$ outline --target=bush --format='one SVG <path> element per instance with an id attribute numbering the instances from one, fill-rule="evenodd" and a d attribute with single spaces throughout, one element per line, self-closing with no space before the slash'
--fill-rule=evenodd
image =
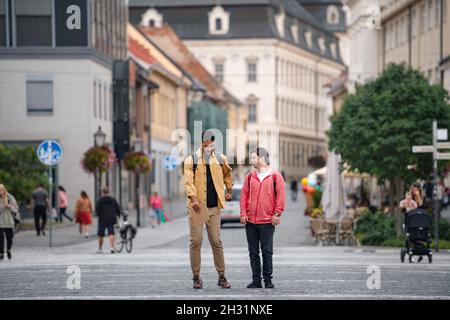
<path id="1" fill-rule="evenodd" d="M 19 205 L 23 205 L 28 203 L 31 197 L 32 192 L 36 188 L 38 184 L 43 184 L 47 188 L 48 182 L 47 171 L 47 167 L 40 163 L 36 155 L 35 149 L 31 146 L 6 146 L 0 143 L 0 184 L 4 184 L 8 191 L 10 193 L 14 196 Z"/>
<path id="2" fill-rule="evenodd" d="M 441 218 L 439 222 L 439 239 L 441 240 L 445 240 L 450 241 L 450 224 L 447 218 Z M 433 222 L 433 226 L 431 232 L 432 237 L 434 240 L 434 220 Z"/>
<path id="3" fill-rule="evenodd" d="M 392 216 L 386 215 L 381 212 L 378 212 L 374 214 L 367 210 L 362 213 L 362 216 L 358 219 L 355 232 L 362 245 L 382 245 L 386 241 L 390 239 L 395 239 L 396 232 L 395 231 L 395 218 Z"/>
<path id="4" fill-rule="evenodd" d="M 388 246 L 391 247 L 403 247 L 405 244 L 405 234 L 400 238 L 396 238 L 395 227 L 395 217 L 378 212 L 374 214 L 367 210 L 363 212 L 360 218 L 357 222 L 356 231 L 356 235 L 362 245 Z M 450 249 L 450 224 L 448 219 L 442 218 L 440 221 L 440 231 L 439 249 Z M 432 239 L 434 236 L 434 226 L 432 231 L 431 229 Z M 434 246 L 434 242 L 433 240 L 432 249 Z"/>

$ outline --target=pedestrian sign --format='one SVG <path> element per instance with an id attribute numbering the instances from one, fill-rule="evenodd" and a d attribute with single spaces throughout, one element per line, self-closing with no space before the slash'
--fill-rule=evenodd
<path id="1" fill-rule="evenodd" d="M 175 170 L 177 166 L 177 162 L 175 157 L 169 155 L 164 158 L 163 166 L 165 170 L 170 171 L 171 171 Z"/>
<path id="2" fill-rule="evenodd" d="M 60 161 L 62 157 L 63 151 L 63 149 L 61 145 L 58 141 L 54 140 L 46 140 L 41 143 L 37 149 L 36 153 L 38 158 L 44 165 L 49 166 L 57 165 Z"/>

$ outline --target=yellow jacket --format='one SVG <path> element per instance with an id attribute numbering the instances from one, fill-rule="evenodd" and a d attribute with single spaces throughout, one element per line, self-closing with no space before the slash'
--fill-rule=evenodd
<path id="1" fill-rule="evenodd" d="M 193 164 L 194 160 L 192 156 L 187 157 L 184 162 L 184 173 L 186 194 L 188 198 L 187 203 L 187 208 L 192 208 L 192 204 L 189 197 L 196 196 L 200 204 L 206 204 L 207 191 L 206 182 L 207 184 L 206 171 L 206 162 L 203 158 L 201 148 L 196 151 L 198 162 L 194 178 L 194 168 Z M 231 173 L 232 169 L 228 164 L 226 156 L 222 154 L 222 166 L 216 157 L 215 152 L 212 152 L 210 159 L 210 169 L 214 186 L 218 196 L 219 204 L 219 208 L 225 208 L 225 194 L 224 185 L 230 193 L 232 189 L 232 177 Z"/>

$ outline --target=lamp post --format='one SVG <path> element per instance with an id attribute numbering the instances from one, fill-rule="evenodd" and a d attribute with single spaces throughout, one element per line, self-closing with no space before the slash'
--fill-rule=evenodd
<path id="1" fill-rule="evenodd" d="M 100 125 L 97 130 L 94 134 L 94 145 L 97 147 L 103 147 L 105 143 L 106 137 L 106 135 L 102 130 Z M 99 171 L 94 174 L 95 184 L 95 198 L 96 202 L 100 197 L 101 179 L 101 172 Z"/>
<path id="2" fill-rule="evenodd" d="M 137 219 L 136 223 L 137 227 L 141 227 L 140 212 L 140 189 L 139 191 L 140 185 L 140 174 L 136 172 L 135 177 L 135 204 L 137 215 Z M 141 152 L 143 148 L 143 143 L 142 139 L 138 138 L 136 138 L 134 144 L 134 151 L 137 152 Z"/>

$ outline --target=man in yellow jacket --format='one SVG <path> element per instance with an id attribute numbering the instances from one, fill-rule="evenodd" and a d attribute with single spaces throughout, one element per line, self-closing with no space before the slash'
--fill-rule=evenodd
<path id="1" fill-rule="evenodd" d="M 203 235 L 203 227 L 205 222 L 199 217 L 201 210 L 207 210 L 209 219 L 206 223 L 208 238 L 212 247 L 215 267 L 219 275 L 218 286 L 227 289 L 231 287 L 225 276 L 225 267 L 223 247 L 220 235 L 220 209 L 225 208 L 225 200 L 231 201 L 232 183 L 231 167 L 228 164 L 226 155 L 220 154 L 216 154 L 214 148 L 214 142 L 215 138 L 212 132 L 206 131 L 202 133 L 202 146 L 192 155 L 187 157 L 184 163 L 185 182 L 187 197 L 187 206 L 189 210 L 190 244 L 190 259 L 193 276 L 193 289 L 200 289 L 204 286 L 200 277 L 201 255 L 201 247 Z M 225 196 L 224 185 L 227 191 Z"/>

